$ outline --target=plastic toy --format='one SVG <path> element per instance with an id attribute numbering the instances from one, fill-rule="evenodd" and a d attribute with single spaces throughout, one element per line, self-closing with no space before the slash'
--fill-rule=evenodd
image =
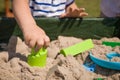
<path id="1" fill-rule="evenodd" d="M 60 53 L 64 55 L 65 56 L 69 55 L 73 55 L 73 56 L 88 50 L 94 47 L 94 45 L 91 39 L 88 39 L 84 41 L 76 44 L 67 48 L 61 50 Z"/>
<path id="2" fill-rule="evenodd" d="M 41 48 L 38 52 L 35 52 L 33 48 L 30 55 L 28 55 L 27 61 L 30 66 L 35 66 L 44 67 L 46 64 L 47 50 L 45 48 Z"/>
<path id="3" fill-rule="evenodd" d="M 113 42 L 103 41 L 102 44 L 108 46 L 115 47 L 116 46 L 120 46 L 120 42 Z"/>
<path id="4" fill-rule="evenodd" d="M 94 72 L 96 67 L 96 64 L 92 62 L 87 63 L 89 62 L 85 63 L 84 62 L 83 67 L 88 71 Z"/>
<path id="5" fill-rule="evenodd" d="M 115 52 L 107 53 L 106 58 L 107 56 L 108 60 L 105 60 L 97 58 L 93 55 L 92 54 L 90 51 L 90 55 L 89 53 L 91 60 L 92 58 L 92 61 L 99 65 L 99 66 L 110 69 L 119 70 L 120 70 L 120 62 L 114 62 L 110 60 L 114 57 L 120 57 L 120 54 Z"/>

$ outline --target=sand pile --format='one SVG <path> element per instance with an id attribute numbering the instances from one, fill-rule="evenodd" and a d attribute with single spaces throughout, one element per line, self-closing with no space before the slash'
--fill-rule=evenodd
<path id="1" fill-rule="evenodd" d="M 0 80 L 94 80 L 98 78 L 104 78 L 104 80 L 120 80 L 120 71 L 107 69 L 101 67 L 97 65 L 96 65 L 94 73 L 93 71 L 89 71 L 84 68 L 83 65 L 86 62 L 92 62 L 90 58 L 89 57 L 89 51 L 91 51 L 95 56 L 99 58 L 106 59 L 105 54 L 106 53 L 113 51 L 120 53 L 120 47 L 118 46 L 114 48 L 100 44 L 105 40 L 110 41 L 116 41 L 120 42 L 120 39 L 116 38 L 104 38 L 100 40 L 93 40 L 93 42 L 95 46 L 94 48 L 81 54 L 79 54 L 75 56 L 69 56 L 65 57 L 61 54 L 58 54 L 61 49 L 75 44 L 79 42 L 84 41 L 82 39 L 73 37 L 67 37 L 59 36 L 58 39 L 51 42 L 49 47 L 47 48 L 48 52 L 47 62 L 46 66 L 42 68 L 40 67 L 32 67 L 27 64 L 27 57 L 30 53 L 30 50 L 20 38 L 13 36 L 12 36 L 7 47 L 6 48 L 7 51 L 1 51 L 0 54 Z"/>

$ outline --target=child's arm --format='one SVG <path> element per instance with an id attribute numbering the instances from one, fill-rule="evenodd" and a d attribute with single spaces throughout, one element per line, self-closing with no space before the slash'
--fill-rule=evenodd
<path id="1" fill-rule="evenodd" d="M 29 6 L 29 0 L 13 0 L 13 11 L 16 19 L 23 33 L 25 42 L 28 46 L 32 48 L 36 46 L 36 48 L 37 50 L 42 47 L 45 46 L 47 46 L 48 45 L 50 40 L 49 39 L 49 38 L 41 28 L 37 26 L 35 21 L 31 14 Z"/>
<path id="2" fill-rule="evenodd" d="M 85 12 L 85 8 L 78 8 L 76 4 L 75 3 L 74 1 L 73 3 L 66 7 L 66 12 L 59 17 L 83 17 L 88 15 L 89 14 Z"/>

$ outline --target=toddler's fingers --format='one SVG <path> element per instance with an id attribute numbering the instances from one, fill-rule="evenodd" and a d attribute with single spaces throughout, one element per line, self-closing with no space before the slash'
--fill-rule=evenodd
<path id="1" fill-rule="evenodd" d="M 85 16 L 88 16 L 88 14 L 89 13 L 84 12 L 80 13 L 81 18 L 82 17 Z"/>
<path id="2" fill-rule="evenodd" d="M 45 47 L 49 46 L 50 40 L 48 36 L 45 36 L 45 40 L 44 38 L 45 43 L 44 41 Z"/>
<path id="3" fill-rule="evenodd" d="M 25 44 L 30 47 L 29 45 L 30 39 L 23 38 L 25 39 Z"/>
<path id="4" fill-rule="evenodd" d="M 35 51 L 37 51 L 44 46 L 44 40 L 38 40 L 35 47 Z"/>
<path id="5" fill-rule="evenodd" d="M 36 41 L 37 40 L 33 39 L 29 41 L 29 46 L 32 48 L 34 48 L 35 44 L 36 46 Z"/>
<path id="6" fill-rule="evenodd" d="M 78 12 L 79 10 L 80 14 L 81 12 L 85 12 L 85 8 L 79 8 Z"/>
<path id="7" fill-rule="evenodd" d="M 64 14 L 60 15 L 60 18 L 66 17 L 67 14 L 66 13 L 62 13 Z"/>

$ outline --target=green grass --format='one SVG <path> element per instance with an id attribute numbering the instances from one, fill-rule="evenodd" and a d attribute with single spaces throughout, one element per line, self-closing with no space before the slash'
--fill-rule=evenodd
<path id="1" fill-rule="evenodd" d="M 87 13 L 89 14 L 88 17 L 99 17 L 100 11 L 100 5 L 99 7 L 100 3 L 100 0 L 76 0 L 76 4 L 80 7 L 84 7 L 85 8 Z"/>
<path id="2" fill-rule="evenodd" d="M 99 6 L 100 0 L 75 0 L 77 5 L 79 6 L 77 7 L 83 7 L 87 10 L 86 11 L 89 15 L 86 17 L 98 17 L 100 12 L 100 10 Z M 0 0 L 0 16 L 3 16 L 4 14 L 4 9 L 5 11 L 4 6 L 4 0 Z"/>
<path id="3" fill-rule="evenodd" d="M 0 16 L 3 16 L 5 12 L 4 9 L 5 11 L 4 6 L 4 0 L 0 0 Z"/>

